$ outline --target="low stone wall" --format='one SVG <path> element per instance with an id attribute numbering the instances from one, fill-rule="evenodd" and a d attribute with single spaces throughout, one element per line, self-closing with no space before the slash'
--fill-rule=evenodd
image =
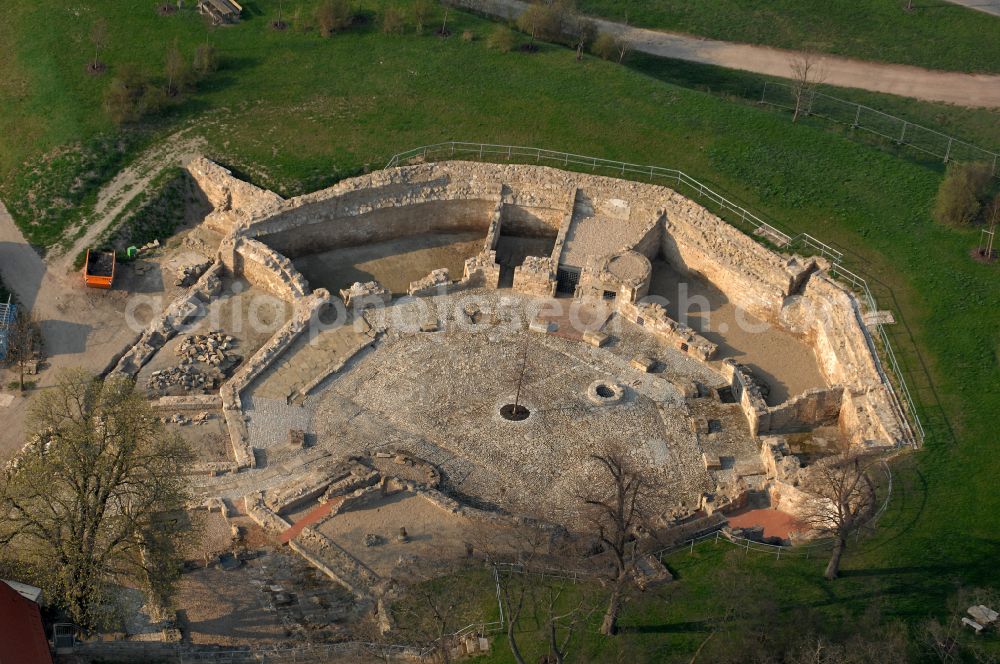
<path id="1" fill-rule="evenodd" d="M 500 275 L 500 267 L 496 260 L 496 251 L 488 251 L 469 258 L 465 261 L 463 281 L 471 286 L 479 286 L 492 289 L 498 288 Z"/>
<path id="2" fill-rule="evenodd" d="M 571 186 L 567 198 L 567 209 L 561 220 L 556 238 L 551 255 L 555 265 L 559 265 L 561 257 L 568 233 L 572 224 L 578 191 L 577 186 Z"/>
<path id="3" fill-rule="evenodd" d="M 257 240 L 242 238 L 237 241 L 235 248 L 237 256 L 236 271 L 256 287 L 286 301 L 293 301 L 309 293 L 309 287 L 305 279 L 295 268 L 290 260 Z"/>
<path id="4" fill-rule="evenodd" d="M 164 396 L 152 402 L 152 407 L 159 410 L 180 411 L 196 410 L 203 411 L 222 410 L 222 397 L 218 394 L 202 395 Z"/>
<path id="5" fill-rule="evenodd" d="M 248 359 L 220 389 L 224 413 L 236 461 L 240 468 L 256 467 L 256 460 L 249 442 L 249 436 L 242 409 L 241 392 L 304 332 L 317 311 L 330 302 L 330 294 L 324 289 L 318 289 L 311 294 L 295 300 L 295 305 L 291 319 L 270 338 L 267 343 Z"/>
<path id="6" fill-rule="evenodd" d="M 664 338 L 671 346 L 680 351 L 686 353 L 703 361 L 708 361 L 716 354 L 717 346 L 699 335 L 692 329 L 671 319 L 661 305 L 654 303 L 640 303 L 618 302 L 618 312 L 622 317 L 645 328 L 651 333 Z"/>
<path id="7" fill-rule="evenodd" d="M 255 522 L 266 532 L 274 536 L 279 536 L 290 528 L 292 524 L 281 517 L 267 506 L 264 499 L 264 491 L 259 491 L 255 493 L 245 496 L 244 501 L 247 515 Z"/>
<path id="8" fill-rule="evenodd" d="M 375 586 L 381 581 L 379 576 L 331 540 L 317 531 L 307 527 L 288 543 L 291 548 L 333 580 L 341 584 L 357 597 L 364 599 L 370 599 Z"/>
<path id="9" fill-rule="evenodd" d="M 801 283 L 802 273 L 813 269 L 816 263 L 810 259 L 785 258 L 769 250 L 704 208 L 676 193 L 672 193 L 665 207 L 666 217 L 662 248 L 666 260 L 678 269 L 703 275 L 725 294 L 730 301 L 758 317 L 770 321 L 776 321 L 785 298 L 792 294 L 794 285 Z"/>
<path id="10" fill-rule="evenodd" d="M 556 289 L 556 272 L 553 260 L 548 257 L 541 257 L 527 256 L 521 266 L 514 268 L 513 290 L 522 293 L 539 297 L 554 297 Z"/>
<path id="11" fill-rule="evenodd" d="M 808 431 L 820 426 L 835 424 L 839 421 L 843 399 L 844 389 L 841 385 L 828 388 L 817 388 L 809 390 L 780 405 L 768 408 L 758 422 L 757 434 L 774 433 L 786 433 L 800 431 Z"/>
<path id="12" fill-rule="evenodd" d="M 491 216 L 484 245 L 484 251 L 494 251 L 500 238 L 500 232 L 502 221 L 503 202 L 499 198 Z"/>

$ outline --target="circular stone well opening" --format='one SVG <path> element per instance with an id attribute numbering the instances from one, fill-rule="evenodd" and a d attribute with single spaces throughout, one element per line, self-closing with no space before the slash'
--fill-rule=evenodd
<path id="1" fill-rule="evenodd" d="M 606 405 L 616 404 L 622 401 L 625 395 L 625 390 L 623 386 L 615 382 L 606 380 L 599 380 L 590 384 L 587 391 L 587 396 L 589 400 L 597 404 Z"/>
<path id="2" fill-rule="evenodd" d="M 500 409 L 500 415 L 505 419 L 511 421 L 522 421 L 526 419 L 530 416 L 530 410 L 522 404 L 516 404 L 510 403 L 503 405 Z"/>

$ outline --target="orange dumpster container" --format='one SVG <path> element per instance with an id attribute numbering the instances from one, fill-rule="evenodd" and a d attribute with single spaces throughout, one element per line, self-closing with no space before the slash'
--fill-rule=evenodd
<path id="1" fill-rule="evenodd" d="M 109 289 L 112 287 L 115 270 L 115 256 L 114 252 L 101 252 L 93 251 L 88 249 L 87 252 L 84 273 L 85 283 L 87 287 Z"/>

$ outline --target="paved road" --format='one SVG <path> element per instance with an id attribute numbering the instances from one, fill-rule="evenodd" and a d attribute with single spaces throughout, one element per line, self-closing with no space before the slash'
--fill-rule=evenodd
<path id="1" fill-rule="evenodd" d="M 933 71 L 909 66 L 869 62 L 834 56 L 820 56 L 821 67 L 825 74 L 825 83 L 834 86 L 862 89 L 931 101 L 944 102 L 973 107 L 1000 108 L 1000 75 L 976 75 L 952 72 Z M 790 76 L 789 62 L 798 54 L 794 51 L 694 37 L 687 35 L 633 27 L 595 18 L 599 30 L 629 40 L 635 50 L 662 57 L 672 58 L 786 78 Z M 518 0 L 491 0 L 485 4 L 477 0 L 458 0 L 463 4 L 504 19 L 519 15 L 528 4 Z M 1000 0 L 966 0 L 970 4 L 988 5 L 1000 4 Z"/>
<path id="2" fill-rule="evenodd" d="M 945 0 L 948 2 L 959 5 L 985 13 L 994 15 L 1000 17 L 1000 0 Z"/>

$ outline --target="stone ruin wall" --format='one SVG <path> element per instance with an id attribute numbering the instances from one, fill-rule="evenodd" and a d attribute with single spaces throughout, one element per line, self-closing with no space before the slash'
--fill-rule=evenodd
<path id="1" fill-rule="evenodd" d="M 303 296 L 309 289 L 285 256 L 424 233 L 482 230 L 485 251 L 467 265 L 466 285 L 481 282 L 489 286 L 495 279 L 494 261 L 488 250 L 510 222 L 514 233 L 556 235 L 555 255 L 561 251 L 579 190 L 584 190 L 593 202 L 628 200 L 632 214 L 648 216 L 650 223 L 614 237 L 608 253 L 632 250 L 651 258 L 660 253 L 679 271 L 700 274 L 723 292 L 730 301 L 758 317 L 807 339 L 814 347 L 824 378 L 833 386 L 844 386 L 840 423 L 855 441 L 900 442 L 905 437 L 892 409 L 891 395 L 882 383 L 862 328 L 857 300 L 847 290 L 824 275 L 814 259 L 786 258 L 773 252 L 697 204 L 666 187 L 561 171 L 545 167 L 454 162 L 400 167 L 346 180 L 326 190 L 288 200 L 233 180 L 227 170 L 197 159 L 190 169 L 211 202 L 230 208 L 245 205 L 251 209 L 230 223 L 233 237 L 222 248 L 223 261 L 260 287 L 288 300 Z M 537 260 L 520 272 L 521 286 L 540 295 L 550 291 L 552 278 Z M 809 406 L 816 412 L 825 412 L 825 407 Z"/>
<path id="2" fill-rule="evenodd" d="M 203 157 L 199 157 L 191 161 L 187 167 L 188 172 L 205 195 L 213 210 L 206 218 L 205 223 L 211 229 L 226 235 L 239 228 L 247 226 L 256 218 L 262 218 L 282 205 L 283 199 L 274 193 L 233 177 L 231 171 Z"/>

